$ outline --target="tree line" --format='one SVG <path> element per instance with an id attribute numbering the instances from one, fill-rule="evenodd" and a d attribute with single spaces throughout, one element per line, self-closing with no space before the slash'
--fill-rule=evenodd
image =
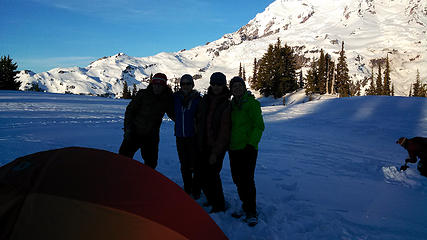
<path id="1" fill-rule="evenodd" d="M 275 44 L 270 44 L 266 52 L 260 60 L 254 59 L 253 68 L 253 74 L 248 79 L 252 88 L 259 91 L 263 96 L 272 96 L 277 99 L 288 93 L 306 87 L 306 95 L 317 94 L 337 94 L 341 97 L 355 96 L 360 94 L 361 82 L 357 80 L 355 84 L 350 80 L 343 42 L 339 57 L 336 64 L 332 60 L 330 55 L 321 49 L 319 59 L 313 59 L 305 76 L 302 75 L 301 67 L 297 62 L 298 56 L 295 54 L 294 49 L 286 44 L 283 47 L 279 38 Z M 389 58 L 388 55 L 385 61 L 372 61 L 372 68 L 371 75 L 369 79 L 370 85 L 366 91 L 366 95 L 394 95 L 394 87 L 391 83 Z M 10 56 L 1 56 L 0 61 L 0 90 L 18 90 L 22 83 L 17 80 L 18 66 Z M 411 85 L 409 95 L 415 97 L 427 97 L 427 83 L 422 84 L 419 71 L 417 70 L 415 82 Z M 134 83 L 132 91 L 124 80 L 124 82 L 122 98 L 131 98 L 136 95 L 138 89 Z M 246 80 L 246 71 L 240 62 L 239 71 L 239 76 Z M 41 89 L 33 84 L 33 87 L 26 90 L 35 91 L 40 91 Z M 379 68 L 376 77 L 374 77 L 374 64 Z M 382 71 L 382 67 L 385 63 L 384 71 Z"/>

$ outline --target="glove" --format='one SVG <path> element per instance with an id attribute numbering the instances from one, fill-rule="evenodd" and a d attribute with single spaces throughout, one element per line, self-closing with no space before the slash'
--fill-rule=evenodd
<path id="1" fill-rule="evenodd" d="M 400 168 L 401 172 L 402 171 L 408 170 L 406 169 L 410 167 L 406 165 L 402 165 Z"/>

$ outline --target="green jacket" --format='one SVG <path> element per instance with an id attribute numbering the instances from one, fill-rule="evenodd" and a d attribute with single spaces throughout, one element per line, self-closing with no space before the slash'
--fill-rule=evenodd
<path id="1" fill-rule="evenodd" d="M 263 130 L 265 128 L 261 110 L 260 103 L 255 99 L 253 95 L 247 92 L 238 101 L 233 97 L 232 104 L 231 118 L 232 122 L 231 135 L 230 150 L 237 150 L 244 149 L 247 144 L 252 145 L 256 149 L 258 149 L 258 144 L 261 138 Z"/>

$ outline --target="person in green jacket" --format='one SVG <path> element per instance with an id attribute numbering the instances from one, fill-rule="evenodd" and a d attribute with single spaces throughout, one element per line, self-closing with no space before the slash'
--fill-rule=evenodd
<path id="1" fill-rule="evenodd" d="M 244 80 L 240 77 L 235 77 L 231 79 L 229 84 L 233 98 L 231 102 L 232 107 L 231 114 L 232 127 L 231 128 L 231 136 L 229 150 L 230 167 L 233 181 L 236 185 L 239 196 L 242 203 L 242 211 L 238 211 L 232 214 L 233 217 L 239 218 L 246 214 L 245 220 L 249 226 L 254 226 L 257 224 L 256 199 L 256 190 L 254 178 L 255 169 L 258 152 L 258 145 L 265 127 L 262 115 L 260 104 L 246 88 Z"/>

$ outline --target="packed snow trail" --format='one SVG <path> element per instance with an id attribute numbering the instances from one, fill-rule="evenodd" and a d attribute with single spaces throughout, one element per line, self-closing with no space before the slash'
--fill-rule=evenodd
<path id="1" fill-rule="evenodd" d="M 293 105 L 283 106 L 272 100 L 262 99 L 262 109 L 266 127 L 261 142 L 255 176 L 259 217 L 259 224 L 252 228 L 240 219 L 231 218 L 231 213 L 240 208 L 240 201 L 232 180 L 227 156 L 221 173 L 225 195 L 229 208 L 225 213 L 210 214 L 230 239 L 406 239 L 424 239 L 427 234 L 427 178 L 419 176 L 414 163 L 404 172 L 398 171 L 408 153 L 394 142 L 400 137 L 427 136 L 427 99 L 419 98 L 366 96 L 362 97 L 324 99 Z M 24 92 L 0 91 L 0 166 L 20 156 L 44 150 L 73 146 L 91 147 L 117 152 L 122 139 L 123 115 L 129 101 L 82 96 Z M 182 182 L 173 132 L 173 122 L 165 118 L 161 128 L 159 163 L 157 170 L 182 186 Z M 134 159 L 142 161 L 138 151 Z M 197 201 L 203 204 L 204 197 Z"/>

